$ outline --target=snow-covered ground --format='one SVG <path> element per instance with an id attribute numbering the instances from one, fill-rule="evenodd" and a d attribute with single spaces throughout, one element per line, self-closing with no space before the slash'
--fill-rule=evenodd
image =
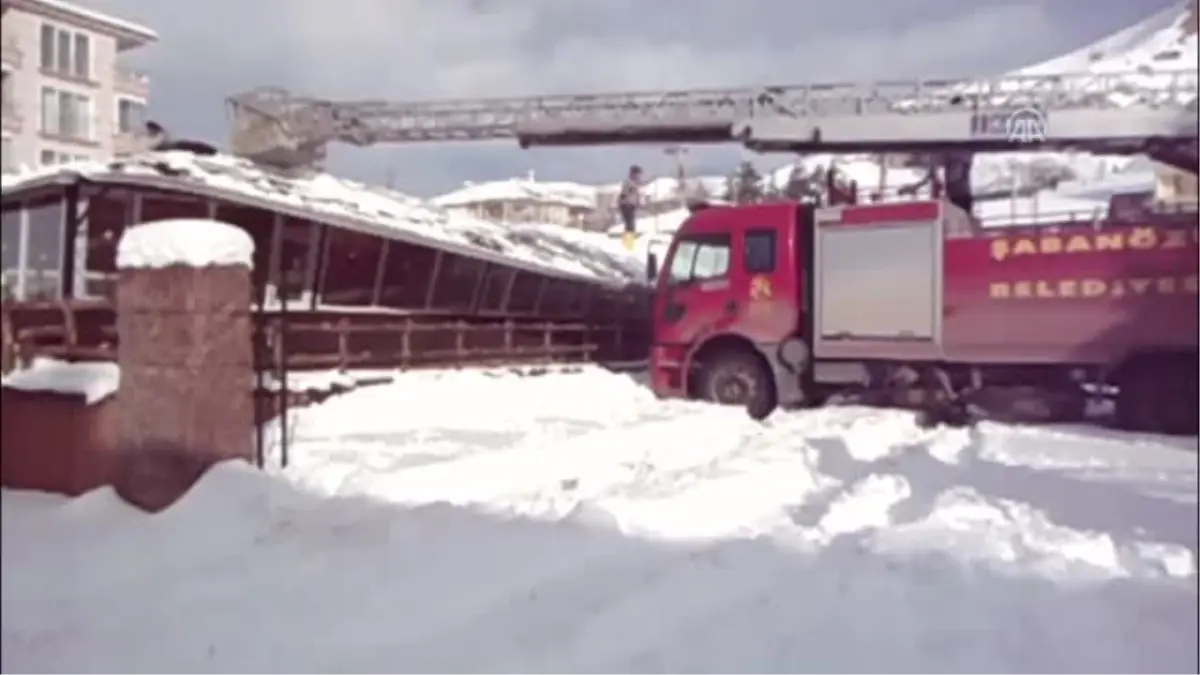
<path id="1" fill-rule="evenodd" d="M 780 415 L 761 425 L 732 410 L 692 402 L 658 401 L 631 376 L 588 370 L 532 376 L 500 371 L 409 374 L 296 413 L 288 468 L 259 472 L 234 463 L 216 468 L 180 503 L 156 516 L 141 516 L 104 489 L 73 501 L 14 491 L 3 493 L 2 669 L 6 672 L 1172 672 L 1197 672 L 1197 440 L 1123 434 L 1082 427 L 1024 428 L 985 424 L 973 430 L 918 430 L 908 414 L 846 407 Z"/>

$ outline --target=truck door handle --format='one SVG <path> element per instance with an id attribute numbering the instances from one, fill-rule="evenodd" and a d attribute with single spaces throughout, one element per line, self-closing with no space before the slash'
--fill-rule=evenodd
<path id="1" fill-rule="evenodd" d="M 669 302 L 664 309 L 663 316 L 664 321 L 671 323 L 675 322 L 681 319 L 685 313 L 685 305 L 675 302 Z"/>

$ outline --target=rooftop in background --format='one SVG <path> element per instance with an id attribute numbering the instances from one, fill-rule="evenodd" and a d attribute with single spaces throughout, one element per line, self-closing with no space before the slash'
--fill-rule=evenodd
<path id="1" fill-rule="evenodd" d="M 116 37 L 119 50 L 132 49 L 157 42 L 160 38 L 155 31 L 145 26 L 62 0 L 0 0 L 4 10 L 15 9 L 45 15 L 55 19 L 99 30 Z"/>

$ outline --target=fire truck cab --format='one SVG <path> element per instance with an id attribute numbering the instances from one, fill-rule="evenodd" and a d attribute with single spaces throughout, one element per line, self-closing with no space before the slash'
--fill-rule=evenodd
<path id="1" fill-rule="evenodd" d="M 1124 427 L 1196 433 L 1198 323 L 1196 213 L 1144 213 L 1123 221 L 1058 222 L 1026 227 L 983 228 L 972 216 L 949 202 L 937 200 L 821 208 L 810 204 L 776 203 L 699 209 L 676 233 L 657 280 L 651 369 L 657 394 L 743 405 L 758 419 L 777 408 L 819 404 L 832 394 L 849 392 L 890 405 L 974 404 L 1003 399 L 1008 409 L 1036 410 L 1036 419 L 1083 417 L 1085 382 L 1118 386 L 1117 418 Z"/>

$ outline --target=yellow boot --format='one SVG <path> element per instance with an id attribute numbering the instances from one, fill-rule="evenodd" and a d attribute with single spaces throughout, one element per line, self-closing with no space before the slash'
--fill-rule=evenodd
<path id="1" fill-rule="evenodd" d="M 637 237 L 636 233 L 631 232 L 627 232 L 622 234 L 622 241 L 626 249 L 633 250 L 637 241 Z"/>

